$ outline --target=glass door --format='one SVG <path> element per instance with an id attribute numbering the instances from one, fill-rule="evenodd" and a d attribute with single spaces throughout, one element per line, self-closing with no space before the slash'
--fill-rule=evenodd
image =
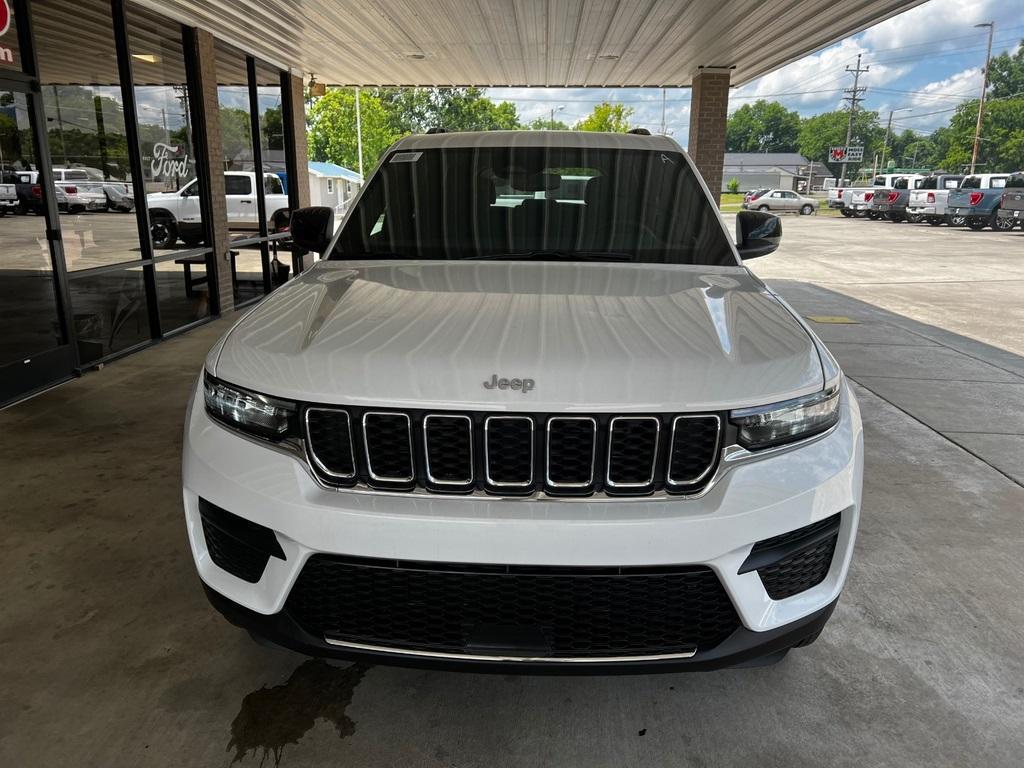
<path id="1" fill-rule="evenodd" d="M 40 142 L 46 139 L 38 131 L 41 115 L 37 98 L 31 95 L 29 82 L 7 77 L 0 71 L 0 244 L 0 406 L 70 377 L 74 366 L 74 354 L 68 337 L 61 286 L 65 283 L 55 269 L 55 255 L 62 259 L 57 211 L 60 197 L 44 160 L 40 160 Z"/>

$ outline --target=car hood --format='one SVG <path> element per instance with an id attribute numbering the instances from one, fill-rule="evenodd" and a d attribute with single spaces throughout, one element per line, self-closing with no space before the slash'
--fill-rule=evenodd
<path id="1" fill-rule="evenodd" d="M 302 401 L 359 405 L 535 411 L 662 411 L 721 409 L 773 402 L 819 390 L 824 385 L 821 361 L 809 332 L 776 297 L 742 267 L 727 268 L 595 263 L 465 261 L 403 263 L 322 262 L 268 297 L 235 326 L 209 355 L 207 366 L 218 378 L 271 395 Z M 532 379 L 532 391 L 484 387 L 497 379 Z"/>

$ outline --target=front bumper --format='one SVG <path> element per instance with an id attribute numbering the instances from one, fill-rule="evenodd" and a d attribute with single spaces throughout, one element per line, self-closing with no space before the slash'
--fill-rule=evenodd
<path id="1" fill-rule="evenodd" d="M 241 436 L 210 420 L 203 409 L 201 390 L 187 418 L 183 460 L 184 502 L 189 538 L 198 571 L 216 607 L 233 621 L 281 644 L 308 653 L 422 665 L 455 663 L 485 668 L 502 663 L 522 669 L 570 667 L 589 670 L 727 666 L 786 647 L 821 629 L 841 591 L 851 558 L 860 510 L 863 452 L 859 410 L 849 388 L 844 384 L 841 421 L 831 432 L 798 448 L 736 463 L 700 498 L 679 497 L 556 499 L 541 496 L 524 499 L 326 489 L 316 483 L 300 459 Z M 610 567 L 702 565 L 713 569 L 739 616 L 740 628 L 722 643 L 684 659 L 575 664 L 429 659 L 380 650 L 339 648 L 302 630 L 289 615 L 285 603 L 307 561 L 316 553 L 434 563 L 483 563 L 520 566 Z M 834 556 L 822 583 L 785 599 L 772 600 L 756 571 L 740 572 L 755 543 L 820 521 L 842 512 Z M 247 582 L 216 566 L 208 549 L 199 509 L 199 498 L 273 531 L 284 558 L 271 557 L 255 584 Z"/>

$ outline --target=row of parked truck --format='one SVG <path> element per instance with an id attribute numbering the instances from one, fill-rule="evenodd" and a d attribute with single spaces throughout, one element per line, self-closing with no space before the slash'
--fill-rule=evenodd
<path id="1" fill-rule="evenodd" d="M 54 195 L 60 211 L 73 213 L 102 210 L 132 211 L 134 204 L 130 188 L 126 182 L 104 180 L 100 172 L 90 173 L 93 169 L 73 168 L 53 168 Z M 37 170 L 4 170 L 0 174 L 0 213 L 41 213 L 44 207 L 40 175 Z"/>
<path id="2" fill-rule="evenodd" d="M 1024 171 L 1012 173 L 952 174 L 941 172 L 929 174 L 882 174 L 874 177 L 870 186 L 829 189 L 827 207 L 839 209 L 843 216 L 927 223 L 934 226 L 945 224 L 979 230 L 989 227 L 995 230 L 1008 231 L 1017 226 L 1024 226 Z"/>

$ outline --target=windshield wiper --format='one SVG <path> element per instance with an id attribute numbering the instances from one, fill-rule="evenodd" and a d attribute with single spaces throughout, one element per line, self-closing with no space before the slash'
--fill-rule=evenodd
<path id="1" fill-rule="evenodd" d="M 462 260 L 537 260 L 570 261 L 627 262 L 635 261 L 635 257 L 631 254 L 619 252 L 589 251 L 534 250 L 492 254 L 483 254 L 466 257 Z"/>

